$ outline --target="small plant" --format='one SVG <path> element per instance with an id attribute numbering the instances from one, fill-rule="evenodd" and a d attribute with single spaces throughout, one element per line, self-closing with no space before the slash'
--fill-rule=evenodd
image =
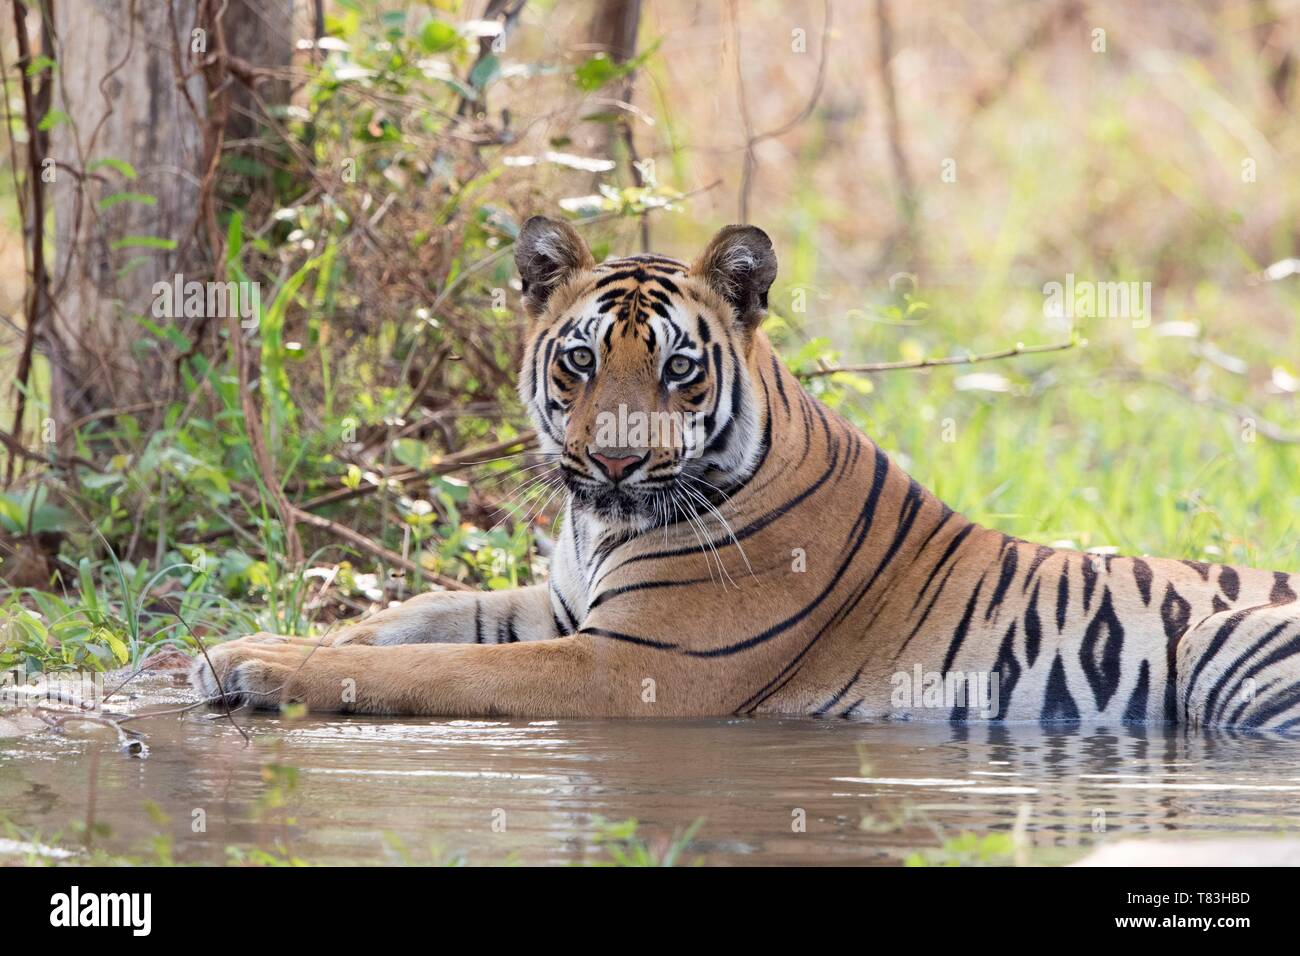
<path id="1" fill-rule="evenodd" d="M 1010 833 L 994 832 L 981 836 L 971 832 L 963 832 L 958 835 L 946 840 L 940 848 L 915 851 L 905 859 L 904 865 L 911 867 L 941 866 L 946 867 L 973 866 L 1008 866 L 1015 862 L 1015 841 Z"/>
<path id="2" fill-rule="evenodd" d="M 703 818 L 698 819 L 683 831 L 674 830 L 671 839 L 646 840 L 639 835 L 639 823 L 634 817 L 620 822 L 610 822 L 598 817 L 595 822 L 596 832 L 592 841 L 605 852 L 606 858 L 588 864 L 595 866 L 633 867 L 673 867 L 682 862 L 683 855 L 704 823 Z"/>

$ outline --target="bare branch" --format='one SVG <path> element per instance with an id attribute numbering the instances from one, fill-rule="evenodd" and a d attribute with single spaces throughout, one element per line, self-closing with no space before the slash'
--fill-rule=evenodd
<path id="1" fill-rule="evenodd" d="M 980 354 L 954 355 L 910 361 L 883 362 L 844 366 L 830 366 L 799 373 L 800 377 L 809 378 L 827 376 L 842 372 L 849 373 L 870 373 L 886 371 L 972 364 L 1032 354 L 1037 354 L 1067 350 L 1077 346 L 1086 346 L 1086 341 L 1072 338 L 1070 341 L 1043 345 L 1028 346 L 1018 343 L 1012 348 Z"/>
<path id="2" fill-rule="evenodd" d="M 754 132 L 745 89 L 740 51 L 739 14 L 735 0 L 731 0 L 728 6 L 732 26 L 739 111 L 746 138 L 738 214 L 740 223 L 748 223 L 749 201 L 753 178 L 757 168 L 755 148 L 759 143 L 788 133 L 810 117 L 821 95 L 825 81 L 832 16 L 831 0 L 824 0 L 824 14 L 820 56 L 813 91 L 803 108 L 788 121 L 773 129 L 760 133 Z"/>

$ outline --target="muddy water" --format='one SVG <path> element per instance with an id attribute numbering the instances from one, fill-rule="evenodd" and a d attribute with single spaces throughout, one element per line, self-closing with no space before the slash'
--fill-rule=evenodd
<path id="1" fill-rule="evenodd" d="M 122 755 L 113 737 L 95 730 L 62 736 L 45 732 L 0 737 L 0 811 L 10 824 L 0 835 L 0 860 L 53 847 L 77 851 L 91 799 L 99 849 L 149 859 L 154 838 L 167 837 L 178 862 L 215 863 L 265 850 L 315 863 L 470 862 L 560 863 L 601 860 L 604 852 L 593 840 L 598 818 L 640 821 L 640 835 L 657 851 L 695 820 L 703 821 L 686 857 L 712 863 L 894 864 L 920 848 L 934 850 L 964 832 L 1012 831 L 1018 818 L 1029 863 L 1073 861 L 1101 842 L 1134 837 L 1293 837 L 1300 826 L 1300 741 L 1166 733 L 1163 728 L 908 725 L 777 719 L 641 722 L 285 718 L 247 713 L 240 719 L 251 744 L 228 722 L 197 713 L 136 721 L 150 744 L 145 760 Z M 156 687 L 134 704 L 160 707 L 166 694 L 184 700 L 182 691 Z"/>

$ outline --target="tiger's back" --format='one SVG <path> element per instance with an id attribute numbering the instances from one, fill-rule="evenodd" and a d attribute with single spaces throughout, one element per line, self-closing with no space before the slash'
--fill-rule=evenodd
<path id="1" fill-rule="evenodd" d="M 689 528 L 658 538 L 646 536 L 612 550 L 592 575 L 593 629 L 607 639 L 634 641 L 734 674 L 753 671 L 754 680 L 734 683 L 727 704 L 737 712 L 909 718 L 1086 719 L 1279 726 L 1297 701 L 1261 691 L 1296 686 L 1300 618 L 1293 575 L 1159 558 L 1120 557 L 1046 548 L 973 524 L 940 503 L 855 428 L 807 394 L 761 341 L 754 370 L 763 380 L 774 439 L 754 477 L 721 508 L 736 538 L 718 526 L 703 544 Z"/>

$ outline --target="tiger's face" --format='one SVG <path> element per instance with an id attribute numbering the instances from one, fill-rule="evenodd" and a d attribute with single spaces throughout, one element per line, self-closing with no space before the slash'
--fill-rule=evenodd
<path id="1" fill-rule="evenodd" d="M 692 267 L 662 256 L 640 255 L 596 264 L 582 240 L 569 224 L 534 216 L 522 228 L 515 252 L 531 324 L 519 381 L 521 395 L 536 425 L 542 451 L 555 457 L 574 504 L 608 523 L 642 529 L 669 522 L 713 503 L 748 477 L 763 447 L 757 397 L 747 359 L 777 265 L 768 237 L 755 227 L 727 227 Z"/>

